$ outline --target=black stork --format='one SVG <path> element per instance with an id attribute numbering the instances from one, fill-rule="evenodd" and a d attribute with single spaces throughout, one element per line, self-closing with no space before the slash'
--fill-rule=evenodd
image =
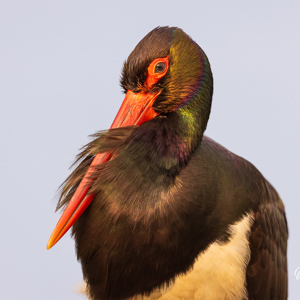
<path id="1" fill-rule="evenodd" d="M 90 299 L 287 299 L 287 242 L 288 232 L 283 203 L 273 187 L 251 163 L 229 151 L 203 134 L 209 118 L 213 91 L 213 79 L 208 58 L 200 47 L 180 29 L 175 27 L 158 27 L 145 36 L 125 61 L 122 74 L 121 84 L 126 94 L 124 101 L 110 129 L 94 134 L 94 140 L 87 145 L 77 159 L 78 165 L 65 182 L 57 208 L 67 207 L 50 238 L 47 248 L 51 248 L 73 224 L 72 234 L 75 240 L 78 259 L 80 260 Z"/>

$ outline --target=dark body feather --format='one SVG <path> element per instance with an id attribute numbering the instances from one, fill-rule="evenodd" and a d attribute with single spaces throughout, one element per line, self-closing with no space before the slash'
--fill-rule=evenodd
<path id="1" fill-rule="evenodd" d="M 280 291 L 280 286 L 286 279 L 286 243 L 287 232 L 283 206 L 277 194 L 255 167 L 245 160 L 233 154 L 209 138 L 204 137 L 187 165 L 180 168 L 163 169 L 153 152 L 165 148 L 157 141 L 167 142 L 160 123 L 168 123 L 168 117 L 160 117 L 151 137 L 148 123 L 138 128 L 122 128 L 115 131 L 110 139 L 110 131 L 105 135 L 106 140 L 102 142 L 96 141 L 90 145 L 91 155 L 102 151 L 101 143 L 106 151 L 109 143 L 113 144 L 112 150 L 118 154 L 115 158 L 99 167 L 95 186 L 96 198 L 74 226 L 73 233 L 75 235 L 78 257 L 82 262 L 84 274 L 90 285 L 90 293 L 102 296 L 95 299 L 120 299 L 140 293 L 149 292 L 154 288 L 174 278 L 175 274 L 187 271 L 192 265 L 198 254 L 216 240 L 226 238 L 228 226 L 236 221 L 251 210 L 264 219 L 263 227 L 255 222 L 250 240 L 254 252 L 247 273 L 249 287 L 253 287 L 255 291 L 249 295 L 251 299 L 286 299 L 286 288 Z M 260 296 L 263 291 L 268 295 L 261 277 L 265 275 L 275 281 L 273 285 L 274 295 L 282 295 L 277 297 Z M 116 140 L 116 131 L 131 134 L 125 141 L 124 135 L 120 135 L 119 146 Z M 283 227 L 276 226 L 278 220 L 283 221 Z M 258 258 L 263 250 L 264 258 Z M 82 180 L 78 175 L 75 182 Z M 134 140 L 138 136 L 138 146 Z M 276 230 L 270 229 L 275 225 Z"/>
<path id="2" fill-rule="evenodd" d="M 247 286 L 249 299 L 287 299 L 287 270 L 286 263 L 287 227 L 283 205 L 277 193 L 252 164 L 230 152 L 212 140 L 203 136 L 210 110 L 212 91 L 211 75 L 204 66 L 209 62 L 202 60 L 199 67 L 202 71 L 202 77 L 195 83 L 192 101 L 187 100 L 181 108 L 178 100 L 163 94 L 154 105 L 161 114 L 138 127 L 134 126 L 114 129 L 96 135 L 96 139 L 90 143 L 79 157 L 82 161 L 67 180 L 59 203 L 58 208 L 68 203 L 95 155 L 100 152 L 108 151 L 112 153 L 111 160 L 96 167 L 93 174 L 94 182 L 89 192 L 94 194 L 95 198 L 73 227 L 72 232 L 76 242 L 77 253 L 90 294 L 93 299 L 123 299 L 139 294 L 147 294 L 155 288 L 173 280 L 176 275 L 187 271 L 191 268 L 198 255 L 214 242 L 226 243 L 228 239 L 228 226 L 239 220 L 249 212 L 254 212 L 255 218 L 250 237 L 251 259 L 247 271 Z M 172 34 L 168 31 L 168 39 L 179 33 L 173 28 Z M 134 85 L 134 76 L 131 81 L 123 80 L 123 84 Z M 172 111 L 165 107 L 171 100 Z M 186 97 L 185 89 L 178 94 Z M 124 72 L 130 69 L 130 60 Z M 169 95 L 172 89 L 169 84 Z"/>
<path id="3" fill-rule="evenodd" d="M 287 299 L 288 286 L 287 277 L 287 247 L 288 229 L 283 204 L 277 193 L 272 186 L 268 185 L 268 200 L 260 203 L 258 208 L 255 212 L 255 216 L 254 223 L 251 229 L 250 241 L 251 257 L 247 270 L 247 280 L 249 299 Z"/>

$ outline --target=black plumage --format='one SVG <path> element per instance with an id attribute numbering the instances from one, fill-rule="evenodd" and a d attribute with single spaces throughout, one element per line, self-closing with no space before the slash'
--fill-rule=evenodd
<path id="1" fill-rule="evenodd" d="M 245 272 L 245 285 L 249 299 L 287 299 L 287 226 L 283 203 L 275 190 L 252 164 L 203 135 L 209 117 L 213 88 L 212 75 L 208 60 L 202 49 L 178 28 L 161 27 L 153 30 L 135 48 L 124 65 L 121 84 L 125 91 L 131 90 L 137 93 L 160 91 L 152 109 L 160 114 L 142 125 L 111 129 L 98 133 L 78 157 L 78 166 L 65 182 L 58 208 L 68 204 L 94 157 L 99 153 L 110 152 L 112 157 L 106 162 L 93 167 L 91 178 L 93 182 L 88 193 L 94 195 L 94 199 L 74 225 L 72 232 L 76 242 L 77 255 L 80 260 L 89 295 L 93 299 L 125 299 L 139 294 L 146 295 L 157 288 L 173 282 L 175 277 L 190 270 L 198 256 L 214 243 L 225 244 L 230 242 L 230 225 L 241 220 L 248 214 L 253 214 L 254 220 L 249 238 L 251 258 Z M 169 70 L 153 87 L 146 86 L 148 65 L 155 59 L 169 55 Z"/>

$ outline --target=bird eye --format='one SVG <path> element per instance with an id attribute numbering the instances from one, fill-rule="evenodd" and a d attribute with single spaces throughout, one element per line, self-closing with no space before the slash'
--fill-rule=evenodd
<path id="1" fill-rule="evenodd" d="M 155 68 L 154 73 L 161 73 L 165 71 L 166 69 L 166 64 L 164 62 L 160 62 L 156 64 Z"/>
<path id="2" fill-rule="evenodd" d="M 150 64 L 148 67 L 148 75 L 145 83 L 148 88 L 152 88 L 158 81 L 160 79 L 164 76 L 165 76 L 168 70 L 169 66 L 169 55 L 166 56 L 166 57 L 154 59 Z"/>

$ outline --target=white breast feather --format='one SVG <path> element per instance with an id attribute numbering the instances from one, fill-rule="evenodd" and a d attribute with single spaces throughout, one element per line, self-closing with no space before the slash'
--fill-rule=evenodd
<path id="1" fill-rule="evenodd" d="M 229 241 L 224 244 L 216 242 L 210 245 L 205 252 L 201 253 L 190 271 L 176 277 L 174 283 L 167 287 L 155 290 L 148 296 L 137 296 L 130 299 L 133 300 L 208 300 L 227 300 L 248 299 L 245 282 L 246 278 L 246 269 L 250 259 L 249 237 L 252 224 L 253 224 L 253 213 L 249 213 L 241 220 L 229 226 L 229 230 L 231 234 Z"/>
<path id="2" fill-rule="evenodd" d="M 134 297 L 132 300 L 186 300 L 208 300 L 219 300 L 248 299 L 245 284 L 246 269 L 250 259 L 249 237 L 251 227 L 253 223 L 253 213 L 249 213 L 240 221 L 234 224 L 229 227 L 231 234 L 229 242 L 224 244 L 215 243 L 209 246 L 207 250 L 198 257 L 191 271 L 185 274 L 177 276 L 174 283 L 170 287 L 159 290 L 155 290 L 149 297 Z"/>

